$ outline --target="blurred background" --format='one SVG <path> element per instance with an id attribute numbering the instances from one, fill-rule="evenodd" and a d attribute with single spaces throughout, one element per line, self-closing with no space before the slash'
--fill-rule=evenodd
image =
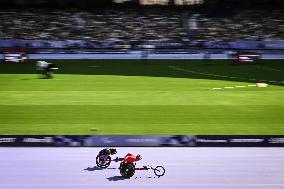
<path id="1" fill-rule="evenodd" d="M 278 41 L 284 39 L 284 1 L 278 0 L 206 0 L 91 0 L 0 0 L 0 48 L 9 48 L 13 47 L 28 48 L 129 48 L 149 47 L 162 48 L 214 47 L 233 48 L 237 45 L 233 43 L 239 40 L 249 40 L 255 42 L 246 45 L 256 48 L 263 48 L 280 45 Z M 266 43 L 262 43 L 258 41 L 271 41 Z"/>
<path id="2" fill-rule="evenodd" d="M 5 60 L 0 65 L 0 107 L 5 113 L 0 115 L 0 133 L 9 134 L 92 134 L 95 129 L 100 134 L 167 134 L 171 135 L 206 134 L 284 134 L 283 96 L 284 74 L 284 0 L 278 0 L 79 0 L 0 0 L 0 59 Z M 44 82 L 40 79 L 51 78 L 53 72 L 59 75 L 51 81 Z M 174 137 L 173 141 L 184 140 Z M 50 68 L 42 66 L 54 64 Z M 212 91 L 221 91 L 217 95 Z"/>

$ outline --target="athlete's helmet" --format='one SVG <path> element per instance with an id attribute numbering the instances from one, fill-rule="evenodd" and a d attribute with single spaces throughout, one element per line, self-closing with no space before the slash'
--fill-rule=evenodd
<path id="1" fill-rule="evenodd" d="M 142 159 L 142 157 L 139 153 L 136 157 L 136 161 L 138 161 Z"/>
<path id="2" fill-rule="evenodd" d="M 117 150 L 113 148 L 108 149 L 110 150 L 111 155 L 113 155 L 117 153 Z"/>

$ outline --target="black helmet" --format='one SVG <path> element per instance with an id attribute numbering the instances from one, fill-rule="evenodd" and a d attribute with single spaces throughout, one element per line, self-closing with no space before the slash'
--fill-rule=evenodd
<path id="1" fill-rule="evenodd" d="M 113 155 L 117 153 L 117 150 L 113 148 L 108 149 L 110 150 L 111 155 Z"/>
<path id="2" fill-rule="evenodd" d="M 142 157 L 139 153 L 136 157 L 136 161 L 139 161 L 143 158 Z"/>

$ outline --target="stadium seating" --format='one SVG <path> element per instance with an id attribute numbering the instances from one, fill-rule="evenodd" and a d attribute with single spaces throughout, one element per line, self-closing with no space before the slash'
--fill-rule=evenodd
<path id="1" fill-rule="evenodd" d="M 139 10 L 119 9 L 117 10 L 99 9 L 91 12 L 61 11 L 34 10 L 26 11 L 9 10 L 7 11 L 0 11 L 0 39 L 43 39 L 62 40 L 75 39 L 95 41 L 116 40 L 130 41 L 141 40 L 188 40 L 187 27 L 189 11 L 183 10 L 168 10 L 164 11 L 152 9 L 146 10 Z M 284 12 L 275 10 L 269 12 L 252 10 L 254 11 L 243 11 L 237 12 L 233 17 L 219 18 L 211 18 L 201 14 L 197 18 L 197 38 L 203 40 L 224 40 L 228 41 L 238 39 L 250 39 L 254 40 L 273 39 L 283 39 L 284 27 Z"/>

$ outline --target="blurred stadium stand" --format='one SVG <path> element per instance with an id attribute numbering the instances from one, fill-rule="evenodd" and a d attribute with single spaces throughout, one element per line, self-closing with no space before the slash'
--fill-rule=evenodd
<path id="1" fill-rule="evenodd" d="M 142 48 L 169 49 L 182 49 L 176 53 L 184 53 L 183 49 L 197 50 L 206 48 L 215 49 L 213 53 L 219 53 L 217 49 L 273 49 L 284 50 L 284 14 L 283 10 L 284 4 L 282 0 L 253 0 L 249 1 L 243 0 L 162 0 L 168 6 L 137 6 L 141 3 L 149 0 L 80 0 L 0 0 L 0 51 L 5 52 L 13 50 L 34 53 L 39 51 L 53 53 L 59 49 L 72 53 L 75 48 L 77 53 L 82 49 L 86 53 L 95 53 L 91 50 L 115 49 L 119 53 L 125 53 L 125 49 L 136 50 Z M 178 4 L 187 4 L 191 6 L 174 6 Z"/>
<path id="2" fill-rule="evenodd" d="M 81 12 L 55 11 L 25 11 L 21 12 L 15 11 L 0 11 L 0 18 L 1 26 L 0 31 L 0 39 L 50 39 L 54 40 L 75 39 L 95 40 L 99 41 L 106 40 L 132 40 L 153 39 L 157 40 L 162 39 L 183 39 L 187 38 L 187 34 L 182 24 L 182 14 L 176 11 L 167 11 L 163 12 L 151 10 L 140 12 L 133 10 L 115 10 L 106 9 L 102 10 L 95 10 L 91 12 L 79 11 Z"/>
<path id="3" fill-rule="evenodd" d="M 66 40 L 75 39 L 96 41 L 115 40 L 129 41 L 154 40 L 175 40 L 184 41 L 189 40 L 188 31 L 190 29 L 188 25 L 190 18 L 188 17 L 189 11 L 185 10 L 172 10 L 162 11 L 158 9 L 138 11 L 131 9 L 120 10 L 110 9 L 102 9 L 104 10 L 84 11 L 77 12 L 70 11 L 34 10 L 17 12 L 16 10 L 4 11 L 0 11 L 0 39 L 25 39 L 34 40 L 38 39 L 61 40 Z M 229 41 L 238 39 L 259 40 L 277 40 L 284 39 L 284 12 L 281 10 L 247 10 L 238 12 L 234 15 L 229 17 L 209 17 L 204 14 L 198 14 L 195 20 L 196 24 L 196 39 L 203 40 L 220 40 Z"/>

